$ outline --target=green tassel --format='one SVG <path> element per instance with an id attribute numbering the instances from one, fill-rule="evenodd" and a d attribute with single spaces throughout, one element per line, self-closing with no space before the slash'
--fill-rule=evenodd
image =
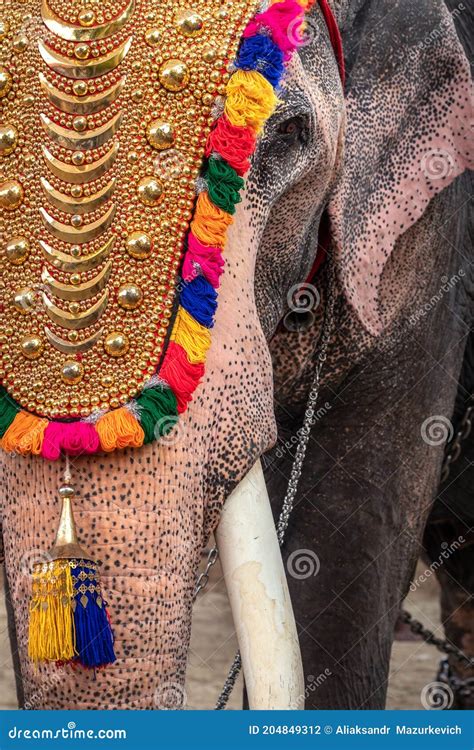
<path id="1" fill-rule="evenodd" d="M 205 176 L 206 181 L 208 185 L 208 191 L 209 197 L 212 203 L 231 215 L 235 213 L 235 205 L 241 201 L 240 192 L 244 186 L 244 181 L 226 161 L 222 159 L 211 158 L 208 163 L 208 167 Z"/>
<path id="2" fill-rule="evenodd" d="M 144 444 L 150 443 L 169 432 L 172 428 L 178 419 L 177 406 L 177 401 L 175 396 L 171 389 L 161 386 L 154 387 L 145 389 L 136 400 L 140 408 L 139 420 L 145 435 Z"/>
<path id="3" fill-rule="evenodd" d="M 16 415 L 20 410 L 19 408 L 9 396 L 4 388 L 0 386 L 0 437 L 3 436 L 13 421 Z"/>

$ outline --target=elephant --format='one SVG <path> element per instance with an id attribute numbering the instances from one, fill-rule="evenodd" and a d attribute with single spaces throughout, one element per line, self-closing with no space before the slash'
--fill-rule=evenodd
<path id="1" fill-rule="evenodd" d="M 466 170 L 473 149 L 466 132 L 470 75 L 466 56 L 472 48 L 468 33 L 473 11 L 451 3 L 382 2 L 337 2 L 336 13 L 342 33 L 347 65 L 347 127 L 343 172 L 327 204 L 333 237 L 328 254 L 337 270 L 331 344 L 324 368 L 319 404 L 287 536 L 285 555 L 306 675 L 330 675 L 307 691 L 307 709 L 375 709 L 384 708 L 391 647 L 399 611 L 413 577 L 416 561 L 421 552 L 442 585 L 442 615 L 450 642 L 472 658 L 472 436 L 462 443 L 462 459 L 440 485 L 444 445 L 453 438 L 472 399 L 472 333 L 473 307 L 471 174 Z M 284 498 L 308 396 L 318 359 L 318 342 L 331 285 L 323 265 L 313 281 L 313 303 L 298 324 L 280 325 L 270 344 L 273 360 L 276 411 L 280 432 L 279 444 L 267 455 L 267 482 L 277 518 Z M 474 671 L 451 655 L 448 662 L 455 679 L 469 680 Z M 473 699 L 456 693 L 455 680 L 442 706 L 468 707 Z M 452 115 L 452 136 L 440 133 Z M 260 294 L 277 298 L 274 289 Z"/>
<path id="2" fill-rule="evenodd" d="M 278 514 L 292 461 L 283 436 L 298 431 L 315 365 L 327 299 L 335 297 L 330 344 L 324 369 L 320 402 L 329 405 L 313 429 L 297 501 L 288 531 L 284 555 L 308 548 L 317 552 L 321 569 L 315 580 L 288 577 L 306 675 L 329 669 L 328 679 L 308 698 L 307 707 L 381 707 L 384 701 L 389 653 L 398 606 L 408 585 L 439 476 L 442 451 L 420 440 L 420 421 L 434 414 L 451 414 L 468 324 L 470 279 L 465 242 L 465 124 L 467 61 L 442 0 L 343 0 L 330 3 L 344 40 L 348 78 L 345 93 L 331 35 L 318 5 L 310 11 L 304 42 L 289 67 L 279 106 L 269 121 L 252 160 L 245 193 L 228 234 L 225 271 L 206 374 L 185 414 L 169 440 L 140 448 L 73 460 L 79 499 L 76 522 L 85 545 L 98 551 L 104 584 L 112 609 L 118 661 L 96 674 L 63 668 L 58 680 L 54 666 L 34 670 L 26 653 L 28 583 L 24 565 L 31 551 L 45 549 L 57 512 L 57 468 L 34 458 L 2 456 L 2 521 L 14 648 L 19 664 L 19 702 L 41 708 L 157 708 L 156 695 L 182 694 L 189 640 L 193 595 L 201 553 L 235 489 L 263 456 L 269 492 Z M 281 322 L 291 310 L 293 291 L 309 279 L 319 301 L 305 330 L 287 330 Z M 442 278 L 457 272 L 462 282 L 450 284 L 446 298 L 457 313 L 443 326 L 444 304 L 420 308 L 439 288 Z M 319 228 L 330 223 L 330 241 L 322 247 Z M 402 322 L 410 316 L 417 318 L 407 334 Z M 454 21 L 462 26 L 469 11 L 463 10 Z M 357 458 L 351 471 L 343 464 Z"/>

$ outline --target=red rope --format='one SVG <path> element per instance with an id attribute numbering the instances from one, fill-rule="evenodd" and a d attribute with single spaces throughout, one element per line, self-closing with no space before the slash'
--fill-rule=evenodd
<path id="1" fill-rule="evenodd" d="M 338 66 L 342 84 L 344 87 L 345 81 L 345 67 L 343 50 L 342 39 L 337 22 L 329 5 L 327 0 L 319 0 L 319 5 L 328 29 L 330 39 L 334 52 Z"/>
<path id="2" fill-rule="evenodd" d="M 344 88 L 345 82 L 345 67 L 342 40 L 338 25 L 327 0 L 319 0 L 319 5 L 327 27 L 330 39 L 338 66 L 342 85 Z M 330 241 L 330 225 L 329 218 L 326 212 L 322 216 L 320 224 L 318 240 L 318 248 L 315 260 L 305 283 L 311 283 L 315 277 L 319 269 L 325 260 Z"/>

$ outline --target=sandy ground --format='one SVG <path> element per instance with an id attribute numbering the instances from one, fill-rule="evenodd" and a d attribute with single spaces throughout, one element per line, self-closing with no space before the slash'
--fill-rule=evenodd
<path id="1" fill-rule="evenodd" d="M 195 605 L 186 694 L 188 709 L 210 709 L 214 706 L 237 648 L 235 633 L 224 584 L 219 566 L 215 565 L 207 589 L 201 593 Z M 434 680 L 440 656 L 436 649 L 426 645 L 421 641 L 396 641 L 393 647 L 387 709 L 421 709 L 420 694 L 424 686 Z M 426 626 L 440 634 L 442 630 L 440 625 L 437 584 L 432 577 L 408 597 L 407 607 L 414 617 L 423 621 Z M 0 611 L 0 709 L 17 708 L 14 681 L 14 676 L 6 623 L 6 615 L 2 596 Z M 241 706 L 242 682 L 240 677 L 229 703 L 229 708 L 238 710 Z"/>

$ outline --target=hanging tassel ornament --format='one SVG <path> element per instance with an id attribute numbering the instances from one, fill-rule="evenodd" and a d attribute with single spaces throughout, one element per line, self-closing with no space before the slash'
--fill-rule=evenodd
<path id="1" fill-rule="evenodd" d="M 33 662 L 77 663 L 90 668 L 102 667 L 115 661 L 112 632 L 106 605 L 102 598 L 97 564 L 78 542 L 72 506 L 75 491 L 71 484 L 68 465 L 65 474 L 65 483 L 58 489 L 62 502 L 62 511 L 55 542 L 48 554 L 49 561 L 34 564 L 30 610 L 28 653 Z"/>

